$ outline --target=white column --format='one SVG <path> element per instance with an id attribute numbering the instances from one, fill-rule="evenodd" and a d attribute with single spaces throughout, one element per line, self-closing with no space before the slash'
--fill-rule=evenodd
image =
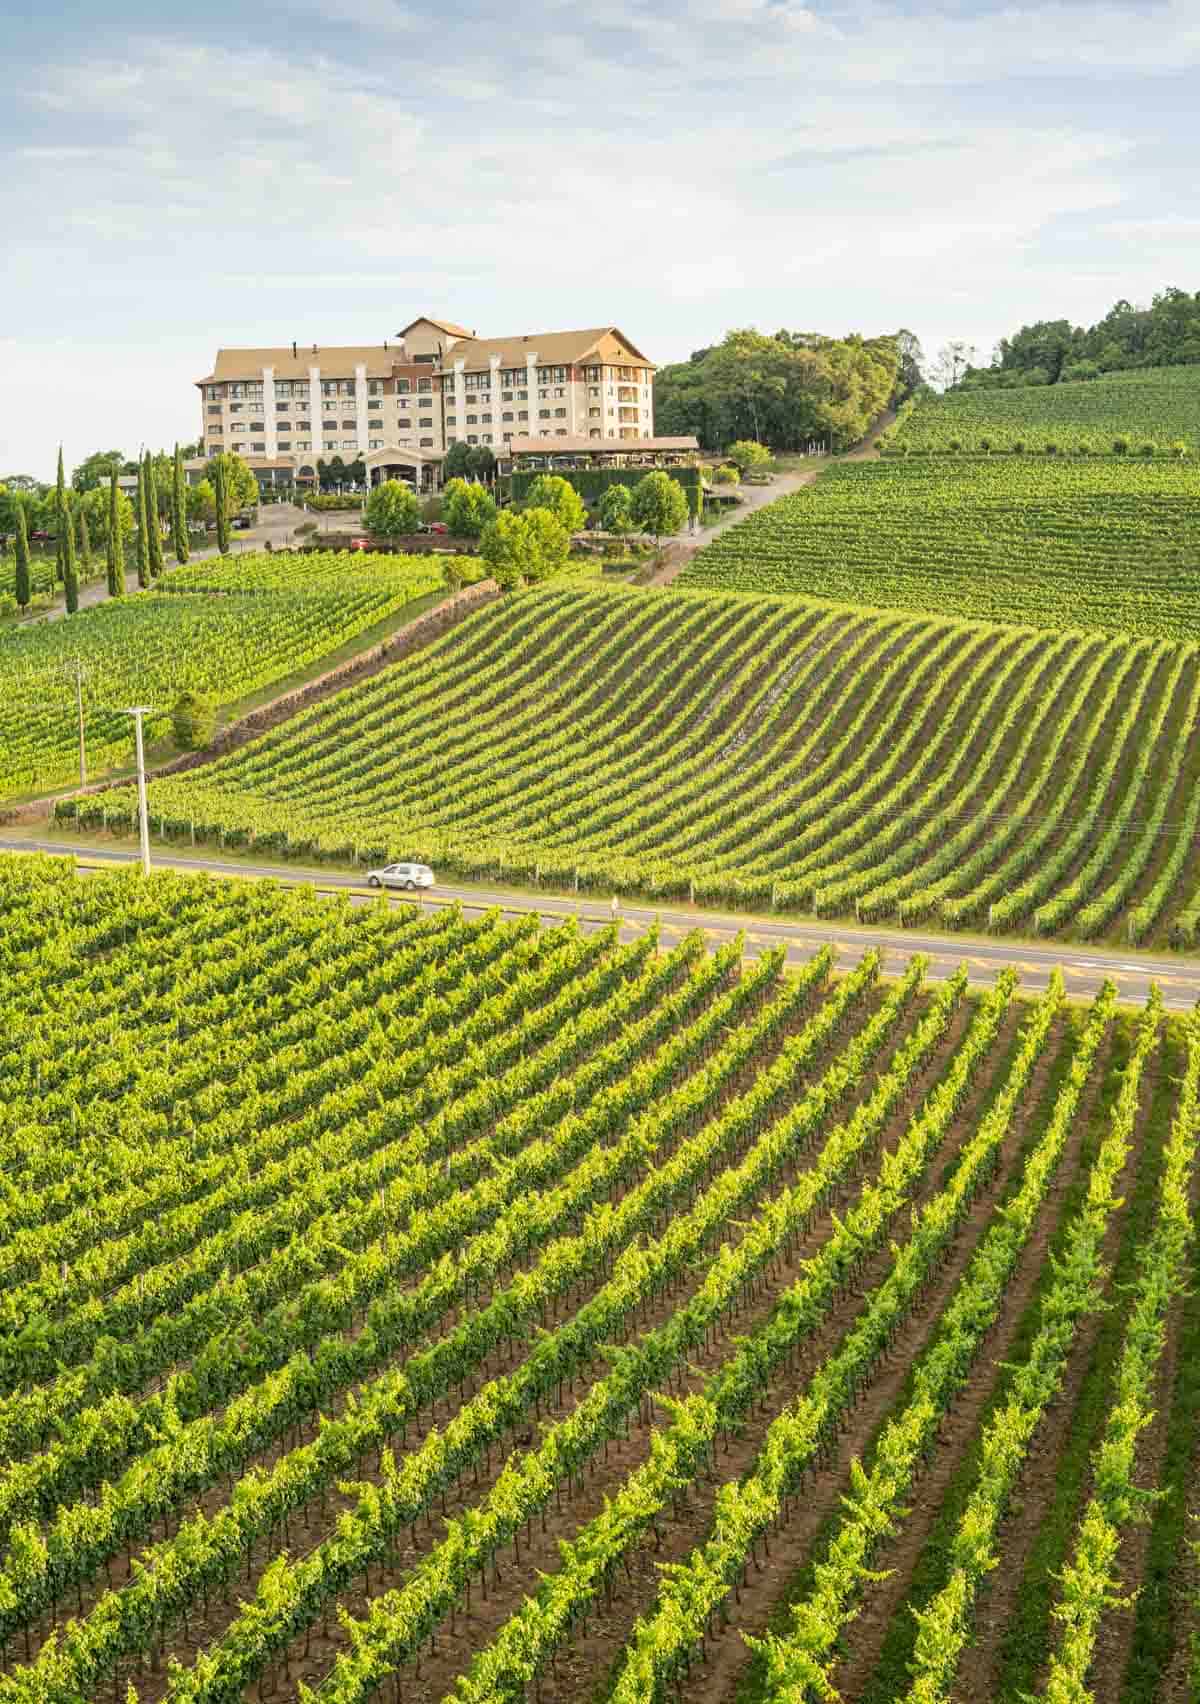
<path id="1" fill-rule="evenodd" d="M 490 375 L 489 386 L 492 401 L 491 410 L 493 425 L 491 430 L 493 450 L 502 447 L 503 440 L 501 423 L 500 382 L 501 357 L 497 355 L 489 358 Z"/>
<path id="2" fill-rule="evenodd" d="M 319 366 L 310 366 L 309 370 L 312 458 L 312 464 L 315 471 L 316 459 L 322 454 L 322 424 L 323 404 Z"/>
<path id="3" fill-rule="evenodd" d="M 458 423 L 455 430 L 455 438 L 466 439 L 465 411 L 466 407 L 465 360 L 459 359 L 454 362 L 453 371 L 454 411 Z"/>
<path id="4" fill-rule="evenodd" d="M 368 447 L 367 377 L 365 364 L 361 363 L 355 366 L 356 433 L 359 453 L 365 456 Z"/>
<path id="5" fill-rule="evenodd" d="M 274 459 L 277 454 L 277 426 L 275 405 L 274 370 L 272 366 L 262 368 L 263 403 L 266 451 L 268 457 Z"/>
<path id="6" fill-rule="evenodd" d="M 537 414 L 538 405 L 537 388 L 537 354 L 534 352 L 526 355 L 526 387 L 529 399 L 528 406 L 529 412 L 528 435 L 533 438 L 542 434 Z"/>

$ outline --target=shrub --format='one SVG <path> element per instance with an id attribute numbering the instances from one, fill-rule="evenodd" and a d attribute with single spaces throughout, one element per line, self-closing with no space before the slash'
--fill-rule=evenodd
<path id="1" fill-rule="evenodd" d="M 1118 455 L 1122 455 L 1127 454 L 1130 448 L 1130 444 L 1128 439 L 1123 437 L 1118 437 L 1113 442 L 1112 448 L 1114 453 Z"/>
<path id="2" fill-rule="evenodd" d="M 1156 444 L 1147 442 L 1141 445 L 1139 453 L 1144 457 L 1153 457 L 1156 453 Z"/>
<path id="3" fill-rule="evenodd" d="M 450 531 L 457 536 L 479 538 L 485 529 L 496 517 L 496 507 L 490 495 L 482 485 L 456 478 L 449 481 L 443 492 L 443 514 Z"/>
<path id="4" fill-rule="evenodd" d="M 741 483 L 741 475 L 739 469 L 735 466 L 726 464 L 716 467 L 713 474 L 713 483 L 718 484 L 725 484 L 736 485 Z"/>
<path id="5" fill-rule="evenodd" d="M 993 446 L 993 442 L 991 438 L 986 436 L 981 438 L 979 442 L 981 451 L 985 454 L 989 454 Z"/>
<path id="6" fill-rule="evenodd" d="M 1025 453 L 1026 447 L 1025 440 L 1018 439 L 1013 442 L 1012 450 L 1014 454 L 1021 455 Z"/>
<path id="7" fill-rule="evenodd" d="M 582 531 L 586 523 L 586 511 L 580 495 L 569 481 L 559 476 L 544 474 L 534 480 L 526 495 L 525 506 L 530 509 L 545 509 L 554 514 L 570 535 Z"/>
<path id="8" fill-rule="evenodd" d="M 367 502 L 365 517 L 368 530 L 383 537 L 407 536 L 416 532 L 420 522 L 420 505 L 413 491 L 399 480 L 387 480 L 372 489 Z"/>
<path id="9" fill-rule="evenodd" d="M 194 751 L 203 749 L 211 743 L 216 729 L 217 706 L 211 698 L 193 691 L 186 691 L 177 699 L 172 712 L 173 737 L 176 747 L 182 751 Z"/>
<path id="10" fill-rule="evenodd" d="M 1044 453 L 1050 456 L 1056 456 L 1059 452 L 1059 446 L 1057 442 L 1053 441 L 1048 441 L 1044 447 Z"/>
<path id="11" fill-rule="evenodd" d="M 961 451 L 962 447 L 961 439 L 956 438 L 951 438 L 948 442 L 947 447 L 950 452 L 957 453 Z"/>
<path id="12" fill-rule="evenodd" d="M 755 440 L 739 440 L 731 444 L 726 451 L 727 459 L 734 464 L 742 475 L 754 469 L 767 470 L 772 464 L 773 459 L 770 449 Z"/>

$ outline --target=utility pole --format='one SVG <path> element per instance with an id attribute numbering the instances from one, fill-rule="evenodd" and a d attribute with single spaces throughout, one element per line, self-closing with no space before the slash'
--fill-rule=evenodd
<path id="1" fill-rule="evenodd" d="M 153 713 L 151 707 L 139 706 L 127 709 L 124 713 L 131 715 L 135 721 L 136 753 L 139 811 L 141 858 L 143 874 L 149 875 L 151 869 L 148 824 L 148 811 L 144 757 L 143 716 Z"/>

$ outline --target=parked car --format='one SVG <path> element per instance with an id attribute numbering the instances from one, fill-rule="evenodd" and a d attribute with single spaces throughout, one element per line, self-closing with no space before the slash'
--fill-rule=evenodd
<path id="1" fill-rule="evenodd" d="M 350 542 L 350 549 L 356 551 L 365 551 L 369 549 L 370 545 L 370 540 L 365 537 L 353 537 Z"/>
<path id="2" fill-rule="evenodd" d="M 56 542 L 56 534 L 44 529 L 36 529 L 30 533 L 29 537 L 31 542 L 40 543 L 49 543 Z"/>
<path id="3" fill-rule="evenodd" d="M 249 516 L 239 514 L 233 520 L 232 525 L 235 530 L 249 530 L 252 526 L 253 522 Z"/>
<path id="4" fill-rule="evenodd" d="M 449 531 L 448 525 L 440 521 L 436 521 L 431 523 L 422 523 L 418 529 L 420 533 L 427 534 L 448 535 Z"/>
<path id="5" fill-rule="evenodd" d="M 434 885 L 434 873 L 429 867 L 419 863 L 397 862 L 369 872 L 367 876 L 367 884 L 374 888 L 390 887 L 411 890 L 429 888 Z"/>

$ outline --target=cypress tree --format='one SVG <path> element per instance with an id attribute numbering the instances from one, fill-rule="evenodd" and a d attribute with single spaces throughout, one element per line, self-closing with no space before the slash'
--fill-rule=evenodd
<path id="1" fill-rule="evenodd" d="M 78 512 L 79 528 L 79 556 L 81 573 L 84 580 L 91 579 L 93 571 L 93 555 L 85 507 L 81 499 Z"/>
<path id="2" fill-rule="evenodd" d="M 146 491 L 148 522 L 148 543 L 149 565 L 151 575 L 155 580 L 163 573 L 164 565 L 157 485 L 152 454 L 147 450 L 145 459 L 146 465 Z"/>
<path id="3" fill-rule="evenodd" d="M 106 556 L 107 588 L 109 597 L 118 597 L 123 594 L 125 585 L 124 572 L 124 543 L 120 529 L 119 487 L 117 470 L 114 466 L 110 474 L 107 552 Z"/>
<path id="4" fill-rule="evenodd" d="M 74 614 L 79 608 L 79 588 L 75 541 L 75 528 L 74 519 L 69 509 L 64 506 L 62 531 L 63 539 L 63 580 L 65 591 L 65 604 L 67 613 Z"/>
<path id="5" fill-rule="evenodd" d="M 138 468 L 137 507 L 137 574 L 139 587 L 145 588 L 149 583 L 150 576 L 148 534 L 147 496 L 145 484 L 145 464 L 139 459 Z"/>
<path id="6" fill-rule="evenodd" d="M 16 601 L 22 610 L 27 609 L 31 601 L 31 575 L 25 503 L 18 497 L 16 503 L 15 585 Z"/>
<path id="7" fill-rule="evenodd" d="M 66 551 L 67 547 L 66 541 L 70 528 L 70 519 L 66 501 L 62 445 L 60 445 L 58 456 L 55 506 L 56 522 L 56 577 L 58 581 L 65 584 Z"/>
<path id="8" fill-rule="evenodd" d="M 172 545 L 177 562 L 181 565 L 188 561 L 188 550 L 186 516 L 186 497 L 183 464 L 178 442 L 175 447 L 173 475 L 172 500 Z"/>
<path id="9" fill-rule="evenodd" d="M 229 521 L 227 505 L 227 483 L 224 463 L 219 456 L 214 460 L 213 469 L 217 516 L 217 539 L 219 552 L 223 555 L 228 554 L 230 542 Z"/>

